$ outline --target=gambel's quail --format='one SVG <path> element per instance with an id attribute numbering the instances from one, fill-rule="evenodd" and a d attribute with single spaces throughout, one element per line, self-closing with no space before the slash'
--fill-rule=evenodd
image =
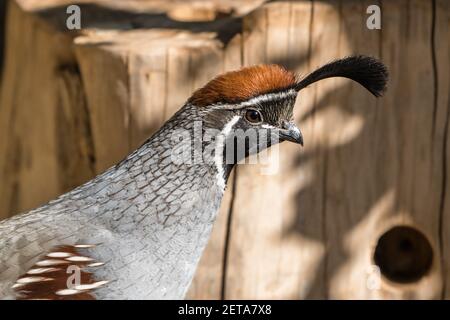
<path id="1" fill-rule="evenodd" d="M 193 93 L 181 109 L 138 149 L 116 165 L 87 183 L 37 209 L 0 222 L 0 297 L 8 299 L 183 299 L 190 284 L 203 250 L 208 240 L 231 171 L 237 162 L 270 146 L 285 140 L 303 145 L 303 136 L 293 121 L 293 109 L 298 91 L 319 80 L 332 77 L 346 77 L 359 83 L 376 96 L 381 95 L 386 86 L 387 70 L 383 64 L 372 58 L 361 56 L 352 56 L 329 63 L 301 79 L 278 65 L 256 65 L 220 75 Z"/>

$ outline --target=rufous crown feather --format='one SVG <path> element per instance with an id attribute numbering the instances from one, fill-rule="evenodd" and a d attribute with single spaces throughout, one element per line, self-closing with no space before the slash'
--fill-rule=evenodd
<path id="1" fill-rule="evenodd" d="M 203 87 L 194 92 L 188 102 L 199 107 L 203 107 L 218 103 L 235 103 L 247 100 L 262 94 L 285 90 L 296 85 L 296 77 L 294 73 L 289 71 L 278 65 L 272 64 L 267 65 L 259 65 L 243 68 L 239 70 L 226 73 L 218 76 L 212 80 Z"/>

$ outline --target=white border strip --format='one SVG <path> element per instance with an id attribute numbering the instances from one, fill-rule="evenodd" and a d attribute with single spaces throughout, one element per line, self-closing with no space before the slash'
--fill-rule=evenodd
<path id="1" fill-rule="evenodd" d="M 263 94 L 237 104 L 215 104 L 210 106 L 210 108 L 215 109 L 239 109 L 247 107 L 256 105 L 260 103 L 272 101 L 277 100 L 281 100 L 292 96 L 296 96 L 298 92 L 293 88 L 288 90 L 274 93 Z"/>

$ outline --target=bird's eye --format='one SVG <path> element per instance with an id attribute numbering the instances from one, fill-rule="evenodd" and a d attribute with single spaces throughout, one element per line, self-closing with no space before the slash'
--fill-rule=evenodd
<path id="1" fill-rule="evenodd" d="M 245 116 L 246 120 L 251 123 L 254 124 L 262 122 L 262 117 L 259 111 L 252 109 L 250 109 L 246 111 Z"/>

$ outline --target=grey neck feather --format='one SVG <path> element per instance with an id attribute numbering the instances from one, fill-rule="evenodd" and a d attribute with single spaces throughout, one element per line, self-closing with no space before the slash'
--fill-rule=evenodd
<path id="1" fill-rule="evenodd" d="M 217 176 L 218 172 L 213 159 L 197 158 L 201 149 L 201 132 L 195 132 L 193 126 L 201 120 L 201 116 L 195 107 L 186 105 L 146 143 L 114 168 L 110 177 L 108 173 L 103 177 L 108 180 L 109 190 L 116 189 L 110 184 L 117 180 L 117 190 L 105 195 L 109 201 L 117 199 L 122 210 L 114 210 L 108 218 L 111 230 L 130 238 L 130 251 L 140 250 L 134 254 L 141 257 L 141 266 L 129 267 L 134 277 L 143 276 L 142 285 L 138 280 L 132 291 L 144 292 L 146 297 L 157 298 L 183 298 L 193 277 L 197 264 L 206 245 L 223 195 L 223 189 L 218 185 Z M 190 145 L 197 154 L 181 149 L 189 146 L 184 139 L 182 144 L 174 138 L 177 133 L 182 133 L 183 138 L 192 138 Z M 144 244 L 141 249 L 136 247 L 135 238 L 139 244 Z M 180 152 L 190 159 L 180 159 Z M 132 263 L 124 260 L 123 264 Z"/>

